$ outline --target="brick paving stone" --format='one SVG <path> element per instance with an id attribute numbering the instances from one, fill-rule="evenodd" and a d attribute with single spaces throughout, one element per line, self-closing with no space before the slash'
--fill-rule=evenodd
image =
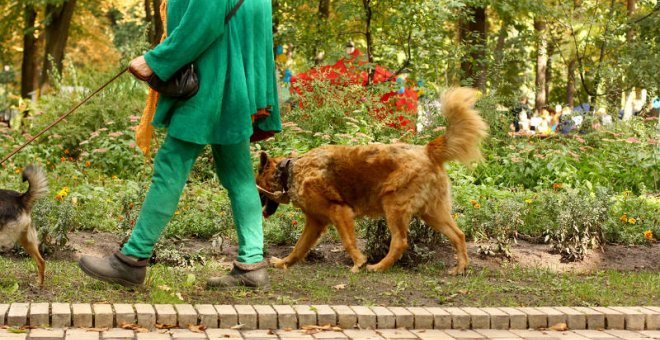
<path id="1" fill-rule="evenodd" d="M 660 339 L 660 331 L 656 330 L 648 330 L 644 331 L 640 331 L 639 333 L 650 338 L 656 339 Z"/>
<path id="2" fill-rule="evenodd" d="M 175 304 L 174 307 L 177 313 L 177 318 L 179 327 L 185 328 L 189 325 L 198 325 L 198 317 L 197 312 L 192 305 L 188 304 Z"/>
<path id="3" fill-rule="evenodd" d="M 490 329 L 496 329 L 505 330 L 510 328 L 509 315 L 503 311 L 497 308 L 487 307 L 489 308 L 481 308 L 481 310 L 485 312 L 489 315 L 490 319 Z"/>
<path id="4" fill-rule="evenodd" d="M 177 326 L 177 314 L 175 309 L 173 305 L 169 304 L 154 304 L 154 308 L 156 315 L 156 323 L 163 325 Z"/>
<path id="5" fill-rule="evenodd" d="M 219 328 L 224 329 L 230 329 L 238 324 L 238 315 L 235 309 L 232 305 L 215 305 L 214 307 L 218 313 L 219 323 Z"/>
<path id="6" fill-rule="evenodd" d="M 392 329 L 396 327 L 396 320 L 395 316 L 388 308 L 380 306 L 371 307 L 372 311 L 376 314 L 377 324 L 376 328 L 383 329 Z"/>
<path id="7" fill-rule="evenodd" d="M 171 338 L 170 334 L 167 332 L 154 331 L 150 332 L 142 333 L 137 333 L 136 335 L 136 339 L 139 340 L 170 340 Z"/>
<path id="8" fill-rule="evenodd" d="M 7 314 L 7 325 L 12 326 L 23 326 L 28 324 L 29 303 L 12 303 Z"/>
<path id="9" fill-rule="evenodd" d="M 275 310 L 269 305 L 255 305 L 253 306 L 257 314 L 257 328 L 261 330 L 265 330 L 276 329 L 278 328 L 277 321 L 277 314 Z"/>
<path id="10" fill-rule="evenodd" d="M 515 308 L 505 307 L 501 308 L 497 308 L 508 314 L 509 318 L 510 329 L 528 329 L 527 322 L 527 315 L 521 311 Z"/>
<path id="11" fill-rule="evenodd" d="M 556 325 L 561 323 L 568 324 L 568 318 L 566 314 L 559 310 L 552 307 L 534 307 L 542 313 L 546 315 L 547 319 L 547 323 L 548 327 L 552 327 Z"/>
<path id="12" fill-rule="evenodd" d="M 403 307 L 389 307 L 389 310 L 395 315 L 396 323 L 396 328 L 406 328 L 410 329 L 414 328 L 414 316 L 410 311 Z"/>
<path id="13" fill-rule="evenodd" d="M 9 309 L 10 305 L 8 304 L 0 304 L 0 325 L 5 325 L 6 323 L 6 315 Z"/>
<path id="14" fill-rule="evenodd" d="M 456 339 L 480 339 L 485 338 L 484 336 L 480 334 L 473 330 L 463 329 L 452 329 L 450 330 L 444 330 L 445 333 L 452 337 Z"/>
<path id="15" fill-rule="evenodd" d="M 369 328 L 374 329 L 377 327 L 377 317 L 375 313 L 368 307 L 364 306 L 348 306 L 353 310 L 357 316 L 357 323 L 360 329 L 367 329 Z"/>
<path id="16" fill-rule="evenodd" d="M 654 309 L 655 308 L 644 307 L 640 308 L 637 308 L 645 314 L 646 318 L 646 329 L 649 330 L 660 330 L 660 308 Z"/>
<path id="17" fill-rule="evenodd" d="M 218 313 L 212 304 L 197 304 L 193 307 L 196 309 L 199 316 L 199 324 L 204 325 L 209 328 L 218 328 L 219 323 L 218 318 Z"/>
<path id="18" fill-rule="evenodd" d="M 343 332 L 335 331 L 324 331 L 312 334 L 313 339 L 335 340 L 344 340 L 348 339 L 348 335 L 347 337 Z"/>
<path id="19" fill-rule="evenodd" d="M 414 329 L 433 329 L 433 325 L 434 317 L 429 311 L 422 307 L 408 307 L 407 309 L 413 314 L 414 322 Z"/>
<path id="20" fill-rule="evenodd" d="M 135 336 L 134 332 L 131 330 L 127 330 L 119 328 L 113 328 L 106 331 L 102 332 L 101 337 L 104 340 L 132 340 L 136 337 Z"/>
<path id="21" fill-rule="evenodd" d="M 266 339 L 278 339 L 278 335 L 273 331 L 275 330 L 265 329 L 260 329 L 256 330 L 252 330 L 242 331 L 241 334 L 244 338 L 248 338 L 249 339 L 253 338 Z"/>
<path id="22" fill-rule="evenodd" d="M 542 328 L 548 328 L 548 323 L 547 316 L 542 312 L 535 308 L 531 307 L 522 307 L 517 309 L 526 314 L 528 322 L 528 327 L 533 329 Z"/>
<path id="23" fill-rule="evenodd" d="M 76 328 L 85 327 L 89 328 L 93 326 L 93 316 L 92 309 L 90 304 L 76 303 L 71 305 L 73 324 L 72 322 L 73 327 L 78 327 Z"/>
<path id="24" fill-rule="evenodd" d="M 257 329 L 257 314 L 254 308 L 250 305 L 235 305 L 234 308 L 236 309 L 238 317 L 238 323 L 242 325 L 242 330 L 252 330 Z"/>
<path id="25" fill-rule="evenodd" d="M 0 340 L 26 340 L 28 336 L 27 332 L 23 333 L 18 333 L 20 334 L 9 332 L 8 330 L 0 328 Z"/>
<path id="26" fill-rule="evenodd" d="M 586 318 L 587 327 L 585 328 L 592 330 L 605 329 L 605 314 L 588 307 L 575 307 L 573 308 L 585 314 Z"/>
<path id="27" fill-rule="evenodd" d="M 149 329 L 154 329 L 156 322 L 156 312 L 154 307 L 150 304 L 135 304 L 134 306 L 137 317 L 137 324 L 142 327 Z"/>
<path id="28" fill-rule="evenodd" d="M 377 333 L 382 337 L 386 339 L 418 339 L 418 337 L 413 333 L 405 329 L 380 329 L 375 332 Z"/>
<path id="29" fill-rule="evenodd" d="M 113 310 L 111 304 L 93 304 L 92 307 L 94 315 L 94 327 L 99 328 L 112 328 L 114 325 L 114 315 Z"/>
<path id="30" fill-rule="evenodd" d="M 616 336 L 613 335 L 606 332 L 602 330 L 594 330 L 588 329 L 586 330 L 574 330 L 573 333 L 586 338 L 595 340 L 616 339 Z"/>
<path id="31" fill-rule="evenodd" d="M 568 328 L 572 330 L 579 329 L 586 329 L 586 315 L 582 312 L 570 307 L 553 307 L 561 312 L 565 314 L 567 318 L 567 324 Z M 552 326 L 549 322 L 548 326 Z"/>
<path id="32" fill-rule="evenodd" d="M 350 339 L 361 340 L 378 340 L 385 339 L 382 337 L 373 330 L 361 330 L 347 329 L 349 330 L 344 330 L 344 334 Z"/>
<path id="33" fill-rule="evenodd" d="M 115 325 L 120 328 L 122 324 L 136 324 L 136 315 L 132 304 L 112 304 L 115 312 Z"/>
<path id="34" fill-rule="evenodd" d="M 490 329 L 490 319 L 489 314 L 485 312 L 478 308 L 470 307 L 465 307 L 461 309 L 463 309 L 466 313 L 470 315 L 471 321 L 471 329 Z"/>
<path id="35" fill-rule="evenodd" d="M 313 339 L 312 335 L 306 333 L 305 331 L 301 330 L 275 330 L 275 332 L 280 338 L 281 339 L 295 339 L 299 340 L 306 339 L 313 340 Z"/>
<path id="36" fill-rule="evenodd" d="M 223 339 L 221 340 L 230 339 L 241 339 L 243 338 L 241 334 L 238 330 L 230 329 L 225 329 L 221 328 L 219 329 L 207 329 L 206 332 L 207 335 L 210 340 L 218 340 Z"/>
<path id="37" fill-rule="evenodd" d="M 294 305 L 292 306 L 296 313 L 298 318 L 298 324 L 301 329 L 304 326 L 313 325 L 317 325 L 316 312 L 308 305 Z"/>
<path id="38" fill-rule="evenodd" d="M 50 317 L 50 303 L 32 303 L 30 307 L 29 314 L 29 319 L 30 325 L 36 327 L 47 326 L 51 323 L 49 321 Z"/>
<path id="39" fill-rule="evenodd" d="M 606 330 L 603 332 L 616 336 L 617 338 L 624 339 L 638 339 L 643 337 L 644 336 L 640 333 L 636 331 L 626 330 Z"/>
<path id="40" fill-rule="evenodd" d="M 623 313 L 625 321 L 625 330 L 644 330 L 645 324 L 645 315 L 640 311 L 632 307 L 610 307 L 610 308 Z"/>
<path id="41" fill-rule="evenodd" d="M 527 339 L 534 339 L 545 340 L 558 339 L 556 340 L 562 339 L 566 337 L 566 335 L 571 335 L 567 332 L 545 331 L 531 330 L 533 329 L 525 330 L 521 330 L 515 329 L 517 330 L 509 330 L 513 333 L 522 338 Z M 573 335 L 576 337 L 578 335 Z"/>
<path id="42" fill-rule="evenodd" d="M 278 329 L 297 329 L 298 327 L 297 318 L 295 310 L 289 305 L 273 305 L 272 308 L 276 310 L 278 321 Z"/>
<path id="43" fill-rule="evenodd" d="M 337 325 L 337 316 L 335 311 L 328 305 L 313 305 L 312 307 L 316 309 L 318 325 L 322 326 L 329 325 L 333 326 Z"/>
<path id="44" fill-rule="evenodd" d="M 67 329 L 65 333 L 65 340 L 99 340 L 100 338 L 100 332 L 93 331 L 89 331 L 84 329 Z"/>
<path id="45" fill-rule="evenodd" d="M 51 323 L 50 321 L 50 326 L 54 328 L 63 328 L 71 326 L 71 312 L 70 305 L 65 303 L 53 303 L 50 308 L 51 308 L 50 313 Z"/>
<path id="46" fill-rule="evenodd" d="M 352 329 L 357 323 L 357 316 L 353 310 L 349 307 L 345 305 L 334 305 L 336 306 L 331 306 L 337 314 L 338 322 L 339 327 L 346 329 Z"/>
<path id="47" fill-rule="evenodd" d="M 192 340 L 207 339 L 207 337 L 206 333 L 201 333 L 193 332 L 187 329 L 172 329 L 171 331 L 170 329 L 171 337 L 174 340 Z"/>
<path id="48" fill-rule="evenodd" d="M 444 309 L 439 307 L 426 307 L 427 310 L 432 314 L 434 319 L 433 323 L 434 325 L 434 329 L 451 329 L 452 319 L 451 314 Z"/>
<path id="49" fill-rule="evenodd" d="M 625 318 L 624 314 L 618 311 L 605 307 L 591 307 L 596 311 L 603 313 L 605 316 L 605 323 L 607 329 L 625 329 Z"/>
<path id="50" fill-rule="evenodd" d="M 476 332 L 482 335 L 486 338 L 490 339 L 513 338 L 517 338 L 518 336 L 514 333 L 508 330 L 498 329 L 477 329 Z"/>
<path id="51" fill-rule="evenodd" d="M 471 319 L 470 315 L 461 309 L 456 307 L 449 307 L 444 309 L 451 315 L 452 319 L 452 329 L 470 329 L 470 323 Z"/>
<path id="52" fill-rule="evenodd" d="M 65 329 L 33 329 L 29 331 L 28 339 L 33 340 L 63 340 L 65 335 Z"/>
<path id="53" fill-rule="evenodd" d="M 419 339 L 424 340 L 453 340 L 455 339 L 443 331 L 438 329 L 434 329 L 432 330 L 411 330 L 412 333 L 416 335 Z"/>

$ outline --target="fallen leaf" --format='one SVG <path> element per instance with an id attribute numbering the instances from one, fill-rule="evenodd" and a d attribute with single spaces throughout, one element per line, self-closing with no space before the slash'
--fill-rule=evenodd
<path id="1" fill-rule="evenodd" d="M 172 329 L 177 327 L 176 325 L 162 324 L 156 323 L 155 326 L 156 329 Z"/>
<path id="2" fill-rule="evenodd" d="M 195 333 L 204 333 L 204 332 L 207 328 L 207 326 L 203 325 L 195 325 L 189 324 L 187 328 L 191 331 Z"/>
<path id="3" fill-rule="evenodd" d="M 549 329 L 556 331 L 564 331 L 568 330 L 567 324 L 565 323 L 557 323 L 550 327 Z"/>
<path id="4" fill-rule="evenodd" d="M 336 290 L 341 290 L 346 288 L 346 284 L 338 284 L 334 286 L 331 287 L 334 288 Z"/>
<path id="5" fill-rule="evenodd" d="M 457 293 L 459 293 L 463 295 L 467 295 L 469 292 L 469 291 L 465 289 L 461 289 L 457 291 L 459 292 Z"/>
<path id="6" fill-rule="evenodd" d="M 172 288 L 166 285 L 158 285 L 160 286 L 156 286 L 160 289 L 164 291 L 170 291 L 171 289 Z"/>
<path id="7" fill-rule="evenodd" d="M 144 333 L 149 332 L 149 330 L 138 325 L 129 323 L 121 323 L 120 328 L 128 330 L 132 330 L 138 333 Z"/>
<path id="8" fill-rule="evenodd" d="M 231 327 L 230 328 L 230 329 L 239 330 L 243 328 L 244 326 L 244 324 L 238 324 L 236 325 L 235 325 Z"/>

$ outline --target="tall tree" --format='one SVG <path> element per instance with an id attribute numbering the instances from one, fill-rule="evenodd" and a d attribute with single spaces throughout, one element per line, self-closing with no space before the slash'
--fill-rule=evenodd
<path id="1" fill-rule="evenodd" d="M 323 60 L 325 55 L 325 51 L 323 51 L 323 44 L 321 40 L 324 36 L 323 32 L 328 32 L 328 19 L 330 15 L 330 0 L 319 0 L 317 19 L 317 23 L 316 27 L 317 31 L 316 39 L 314 43 L 314 48 L 313 52 L 314 58 L 314 64 L 319 65 Z"/>
<path id="2" fill-rule="evenodd" d="M 160 12 L 161 0 L 144 0 L 145 16 L 145 20 L 148 25 L 148 38 L 151 45 L 154 46 L 160 42 L 164 29 Z"/>
<path id="3" fill-rule="evenodd" d="M 37 41 L 34 36 L 35 24 L 37 16 L 37 12 L 33 4 L 27 2 L 24 6 L 24 13 L 23 17 L 24 21 L 23 36 L 23 50 L 21 70 L 21 97 L 26 98 L 30 97 L 29 93 L 35 89 L 35 79 L 37 71 L 36 69 Z"/>
<path id="4" fill-rule="evenodd" d="M 468 57 L 464 57 L 461 63 L 461 68 L 463 75 L 463 79 L 471 79 L 474 87 L 485 91 L 487 74 L 486 48 L 487 30 L 487 19 L 486 6 L 479 6 L 471 5 L 466 7 L 465 12 L 465 17 L 459 18 L 458 28 L 459 42 L 469 50 Z"/>
<path id="5" fill-rule="evenodd" d="M 545 106 L 547 101 L 546 74 L 548 61 L 546 27 L 546 22 L 541 17 L 536 17 L 534 20 L 534 26 L 537 37 L 537 47 L 536 68 L 535 89 L 536 87 L 535 109 L 539 109 Z"/>
<path id="6" fill-rule="evenodd" d="M 69 29 L 73 14 L 76 4 L 76 0 L 69 0 L 59 3 L 50 3 L 46 5 L 45 32 L 46 43 L 44 61 L 41 77 L 41 86 L 49 82 L 49 72 L 54 71 L 61 75 L 65 49 L 69 34 Z"/>

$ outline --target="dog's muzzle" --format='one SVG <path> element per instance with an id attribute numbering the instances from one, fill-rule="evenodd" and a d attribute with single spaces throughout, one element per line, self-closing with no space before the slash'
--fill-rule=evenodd
<path id="1" fill-rule="evenodd" d="M 266 218 L 274 214 L 279 206 L 280 202 L 283 203 L 289 203 L 288 195 L 280 191 L 274 192 L 274 193 L 267 190 L 258 185 L 257 184 L 257 189 L 258 189 L 262 207 L 263 207 L 263 216 Z"/>

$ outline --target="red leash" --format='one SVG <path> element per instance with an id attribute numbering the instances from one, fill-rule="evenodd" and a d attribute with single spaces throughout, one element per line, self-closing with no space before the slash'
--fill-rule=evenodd
<path id="1" fill-rule="evenodd" d="M 14 150 L 0 161 L 0 165 L 12 157 L 19 152 L 28 145 L 54 126 L 59 123 L 85 103 L 95 95 L 101 91 L 128 70 L 128 68 L 125 68 L 122 70 L 103 85 L 69 110 L 68 112 L 61 116 L 44 129 L 31 138 L 26 142 Z"/>

